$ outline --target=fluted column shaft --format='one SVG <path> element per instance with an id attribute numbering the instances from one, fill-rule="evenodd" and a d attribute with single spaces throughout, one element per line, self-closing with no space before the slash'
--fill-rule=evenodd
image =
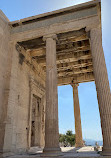
<path id="1" fill-rule="evenodd" d="M 99 107 L 101 122 L 102 131 L 103 139 L 103 155 L 111 155 L 111 96 L 109 84 L 107 72 L 105 61 L 104 54 L 102 46 L 102 40 L 101 29 L 99 28 L 95 28 L 90 31 L 90 33 L 91 47 L 93 63 L 94 74 L 96 87 L 97 93 L 97 95 Z"/>
<path id="2" fill-rule="evenodd" d="M 60 150 L 59 145 L 59 139 L 58 122 L 58 101 L 57 84 L 57 74 L 56 57 L 56 35 L 51 35 L 53 36 L 48 36 L 43 38 L 46 40 L 46 107 L 45 130 L 45 145 L 44 152 L 56 152 Z"/>
<path id="3" fill-rule="evenodd" d="M 74 84 L 72 85 L 73 89 L 73 93 L 74 107 L 74 111 L 75 123 L 75 127 L 76 141 L 75 147 L 82 147 L 83 146 L 82 131 L 81 123 L 80 108 L 79 104 L 78 89 L 78 84 Z"/>

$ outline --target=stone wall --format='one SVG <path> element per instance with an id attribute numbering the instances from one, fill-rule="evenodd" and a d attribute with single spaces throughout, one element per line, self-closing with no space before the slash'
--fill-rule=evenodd
<path id="1" fill-rule="evenodd" d="M 11 71 L 10 90 L 8 102 L 8 108 L 7 113 L 8 119 L 5 130 L 4 149 L 4 151 L 9 151 L 22 153 L 20 152 L 26 152 L 26 151 L 28 148 L 29 136 L 28 138 L 29 130 L 29 119 L 30 93 L 31 89 L 30 88 L 30 79 L 32 75 L 34 79 L 34 80 L 40 82 L 40 80 L 42 81 L 42 79 L 38 76 L 34 72 L 27 64 L 23 63 L 22 65 L 20 64 L 19 63 L 19 54 L 14 45 L 13 48 L 12 68 Z M 45 86 L 45 83 L 42 82 L 43 87 Z M 38 88 L 38 92 L 39 94 L 39 90 Z"/>
<path id="2" fill-rule="evenodd" d="M 11 54 L 9 46 L 10 30 L 8 24 L 8 20 L 1 10 L 0 11 L 0 149 L 1 153 L 3 151 L 4 137 L 5 127 L 6 123 L 7 109 L 7 104 L 8 98 L 7 98 L 9 91 L 9 78 L 10 74 L 11 58 Z"/>
<path id="3" fill-rule="evenodd" d="M 11 43 L 10 40 L 10 30 L 7 19 L 1 11 L 0 14 L 0 44 L 1 42 L 0 49 L 0 150 L 6 152 L 25 152 L 28 148 L 29 136 L 28 138 L 29 130 L 29 121 L 30 91 L 31 91 L 30 86 L 30 79 L 32 75 L 34 79 L 37 83 L 41 83 L 42 86 L 45 87 L 45 84 L 43 79 L 38 76 L 36 72 L 33 71 L 31 67 L 24 63 L 21 65 L 19 62 L 19 54 L 17 50 L 16 51 L 15 43 Z M 37 90 L 38 94 L 39 92 L 39 87 Z"/>

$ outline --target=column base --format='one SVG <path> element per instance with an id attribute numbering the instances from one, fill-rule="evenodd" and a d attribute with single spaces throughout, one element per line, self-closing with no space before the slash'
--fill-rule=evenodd
<path id="1" fill-rule="evenodd" d="M 61 152 L 61 148 L 60 147 L 54 148 L 50 148 L 44 147 L 43 152 L 44 153 L 54 153 Z"/>
<path id="2" fill-rule="evenodd" d="M 62 156 L 63 155 L 61 151 L 61 148 L 59 147 L 55 148 L 44 148 L 43 150 L 43 154 L 42 152 L 41 157 L 53 157 Z"/>
<path id="3" fill-rule="evenodd" d="M 101 154 L 103 156 L 111 156 L 111 148 L 104 148 L 103 146 Z"/>

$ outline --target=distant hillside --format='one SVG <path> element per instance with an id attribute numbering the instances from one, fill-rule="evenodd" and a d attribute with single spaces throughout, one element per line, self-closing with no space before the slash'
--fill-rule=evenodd
<path id="1" fill-rule="evenodd" d="M 84 139 L 86 145 L 88 145 L 95 146 L 95 142 L 96 142 L 100 145 L 98 146 L 101 146 L 103 145 L 103 141 L 99 141 L 88 139 Z"/>

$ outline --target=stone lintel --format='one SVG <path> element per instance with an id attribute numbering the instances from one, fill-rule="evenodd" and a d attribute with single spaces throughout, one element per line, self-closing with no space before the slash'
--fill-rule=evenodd
<path id="1" fill-rule="evenodd" d="M 82 25 L 85 25 L 84 27 L 88 26 L 87 25 L 91 25 L 96 23 L 97 25 L 101 22 L 98 22 L 99 16 L 98 8 L 98 4 L 101 2 L 97 0 L 95 1 L 94 1 L 78 5 L 77 5 L 60 10 L 49 13 L 46 13 L 42 15 L 39 15 L 27 18 L 28 19 L 23 19 L 18 22 L 17 21 L 9 23 L 9 24 L 11 27 L 11 41 L 12 39 L 16 40 L 20 37 L 23 40 L 27 38 L 27 39 L 31 39 L 31 34 L 33 39 L 37 37 L 36 33 L 37 34 L 43 34 L 41 35 L 44 36 L 44 31 L 48 29 L 48 32 L 45 32 L 45 34 L 49 32 L 54 33 L 58 33 L 57 30 L 59 29 L 59 33 L 64 31 L 64 25 L 68 25 L 66 26 L 66 30 L 70 30 L 68 29 L 72 26 L 73 31 L 74 29 L 76 30 L 80 28 L 83 28 Z M 97 22 L 94 22 L 94 20 L 91 20 L 91 22 L 88 22 L 89 19 L 94 19 L 92 18 L 97 18 Z M 81 26 L 80 22 L 81 23 L 81 20 L 84 20 L 84 24 L 83 21 Z M 74 25 L 73 24 L 73 23 L 77 23 L 78 26 Z M 33 29 L 34 34 L 32 35 L 32 31 Z M 60 32 L 59 26 L 61 29 L 61 31 Z M 85 24 L 85 20 L 86 22 L 88 24 Z M 24 37 L 24 34 L 28 34 L 26 35 Z M 38 19 L 43 18 L 40 20 Z M 40 28 L 40 31 L 37 31 L 39 30 Z M 42 30 L 43 28 L 43 31 L 41 31 Z M 13 37 L 18 37 L 16 38 Z M 50 26 L 50 30 L 49 28 Z M 20 33 L 21 31 L 21 35 Z"/>
<path id="2" fill-rule="evenodd" d="M 80 4 L 65 8 L 50 12 L 41 14 L 39 15 L 34 16 L 22 19 L 15 21 L 10 22 L 10 25 L 14 26 L 12 25 L 17 24 L 18 24 L 17 27 L 18 25 L 19 27 L 19 22 L 20 24 L 24 22 L 27 22 L 33 20 L 39 19 L 44 17 L 44 18 L 52 16 L 57 16 L 59 14 L 68 13 L 66 12 L 73 11 L 74 12 L 79 11 L 83 9 L 84 9 L 88 8 L 86 9 L 99 5 L 97 4 L 101 3 L 101 0 L 96 0 L 94 1 L 88 2 Z"/>
<path id="3" fill-rule="evenodd" d="M 71 84 L 75 83 L 79 83 L 88 82 L 94 81 L 94 76 L 91 72 L 91 74 L 84 74 L 75 78 L 76 77 L 70 77 L 62 78 L 58 78 L 58 86 Z"/>

